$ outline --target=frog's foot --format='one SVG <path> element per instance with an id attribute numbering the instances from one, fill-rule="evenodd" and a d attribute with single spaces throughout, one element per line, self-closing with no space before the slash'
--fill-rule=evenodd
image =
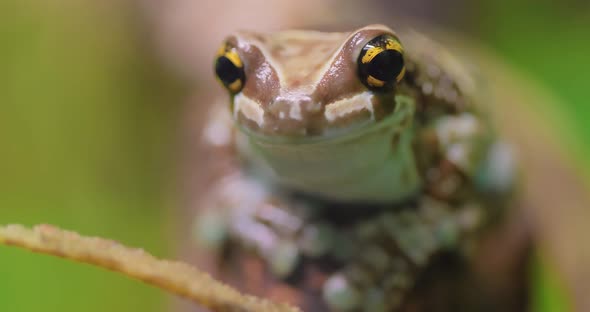
<path id="1" fill-rule="evenodd" d="M 350 258 L 344 261 L 344 267 L 331 275 L 323 285 L 323 297 L 327 304 L 336 311 L 392 311 L 399 308 L 423 271 L 430 263 L 434 256 L 445 250 L 460 250 L 465 241 L 464 237 L 479 225 L 479 207 L 475 205 L 467 205 L 456 212 L 444 203 L 427 198 L 416 207 L 397 212 L 386 212 L 374 218 L 362 222 L 355 226 L 351 243 L 356 247 Z"/>
<path id="2" fill-rule="evenodd" d="M 234 223 L 241 218 L 247 218 L 252 214 L 252 210 L 259 205 L 266 199 L 267 193 L 263 187 L 254 181 L 240 174 L 235 174 L 225 177 L 216 183 L 198 204 L 199 210 L 194 220 L 193 232 L 193 236 L 199 246 L 210 251 L 214 251 L 222 248 L 232 238 L 235 227 Z"/>
<path id="3" fill-rule="evenodd" d="M 235 175 L 222 180 L 208 198 L 209 198 L 195 220 L 195 236 L 199 245 L 210 251 L 220 250 L 230 243 L 254 252 L 268 263 L 271 270 L 274 275 L 282 278 L 286 278 L 293 273 L 300 261 L 302 250 L 316 255 L 321 253 L 326 244 L 322 243 L 326 231 L 320 226 L 312 229 L 304 224 L 307 215 L 310 210 L 307 206 L 288 201 L 286 196 L 277 196 L 271 193 L 260 183 L 245 176 Z"/>

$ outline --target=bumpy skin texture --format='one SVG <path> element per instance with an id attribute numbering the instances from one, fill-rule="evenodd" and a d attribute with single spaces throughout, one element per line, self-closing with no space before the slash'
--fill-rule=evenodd
<path id="1" fill-rule="evenodd" d="M 481 106 L 482 98 L 472 74 L 442 47 L 418 33 L 409 32 L 398 35 L 405 46 L 406 75 L 395 91 L 396 100 L 409 100 L 414 109 L 413 118 L 402 124 L 411 136 L 411 146 L 420 184 L 419 192 L 390 203 L 335 200 L 262 181 L 257 173 L 259 158 L 255 151 L 247 148 L 249 138 L 236 131 L 225 107 L 217 107 L 205 132 L 205 141 L 217 162 L 222 164 L 196 217 L 198 235 L 206 252 L 218 254 L 213 259 L 206 257 L 211 269 L 221 277 L 247 291 L 296 304 L 306 311 L 498 311 L 523 311 L 522 262 L 514 260 L 526 257 L 502 257 L 526 251 L 527 236 L 517 216 L 508 219 L 506 211 L 512 190 L 511 162 L 501 144 L 497 144 Z M 391 137 L 391 147 L 395 149 L 404 137 L 395 132 Z M 247 127 L 258 127 L 251 122 L 238 116 L 238 122 Z M 511 244 L 498 243 L 498 237 L 510 237 Z M 381 101 L 394 98 L 380 96 Z M 293 130 L 294 126 L 279 129 Z"/>

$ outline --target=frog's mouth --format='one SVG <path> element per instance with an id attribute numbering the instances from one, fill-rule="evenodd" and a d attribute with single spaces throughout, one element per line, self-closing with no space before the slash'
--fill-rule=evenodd
<path id="1" fill-rule="evenodd" d="M 324 127 L 321 132 L 314 133 L 305 128 L 298 133 L 283 134 L 277 131 L 264 131 L 260 128 L 238 119 L 236 123 L 238 129 L 254 142 L 265 145 L 279 146 L 318 145 L 324 145 L 341 144 L 358 140 L 374 132 L 387 131 L 399 131 L 411 124 L 411 119 L 413 118 L 415 106 L 413 100 L 406 96 L 400 95 L 395 97 L 395 109 L 386 117 L 378 121 L 370 116 L 366 118 L 360 118 L 343 126 L 332 127 L 328 126 Z"/>
<path id="2" fill-rule="evenodd" d="M 413 102 L 409 98 L 397 96 L 398 105 L 394 113 L 379 122 L 355 127 L 343 133 L 309 137 L 269 136 L 252 131 L 247 128 L 240 128 L 245 135 L 238 146 L 244 154 L 250 155 L 255 173 L 272 181 L 276 184 L 288 186 L 293 189 L 315 194 L 326 198 L 358 200 L 391 200 L 396 193 L 392 193 L 388 182 L 374 182 L 388 170 L 387 175 L 397 175 L 397 171 L 409 166 L 404 165 L 412 158 L 408 153 L 411 149 L 411 122 L 414 110 Z"/>

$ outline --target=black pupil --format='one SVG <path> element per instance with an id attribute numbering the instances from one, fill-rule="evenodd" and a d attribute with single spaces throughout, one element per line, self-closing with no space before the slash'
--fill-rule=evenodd
<path id="1" fill-rule="evenodd" d="M 238 79 L 242 78 L 242 72 L 241 68 L 236 67 L 227 57 L 221 56 L 216 60 L 215 69 L 216 73 L 219 78 L 224 84 L 224 85 L 228 85 L 232 83 Z"/>
<path id="2" fill-rule="evenodd" d="M 394 80 L 399 74 L 402 70 L 403 66 L 403 57 L 401 53 L 397 51 L 393 50 L 385 50 L 380 53 L 374 57 L 368 65 L 367 69 L 367 73 L 372 76 L 380 80 L 388 82 Z"/>

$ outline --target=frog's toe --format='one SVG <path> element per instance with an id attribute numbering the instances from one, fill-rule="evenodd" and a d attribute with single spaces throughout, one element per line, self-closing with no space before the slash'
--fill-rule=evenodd
<path id="1" fill-rule="evenodd" d="M 274 275 L 281 278 L 287 278 L 295 272 L 298 265 L 300 261 L 300 256 L 299 251 L 297 245 L 292 242 L 288 241 L 280 241 L 275 247 L 271 253 L 268 257 L 271 270 Z"/>
<path id="2" fill-rule="evenodd" d="M 227 241 L 228 235 L 228 227 L 226 217 L 220 213 L 213 211 L 207 211 L 197 215 L 194 221 L 193 228 L 193 236 L 198 245 L 203 248 L 217 250 Z"/>
<path id="3" fill-rule="evenodd" d="M 333 310 L 338 311 L 351 311 L 357 309 L 361 303 L 361 296 L 359 291 L 352 285 L 350 281 L 344 274 L 336 273 L 329 278 L 324 284 L 323 289 L 323 297 L 328 306 Z"/>

